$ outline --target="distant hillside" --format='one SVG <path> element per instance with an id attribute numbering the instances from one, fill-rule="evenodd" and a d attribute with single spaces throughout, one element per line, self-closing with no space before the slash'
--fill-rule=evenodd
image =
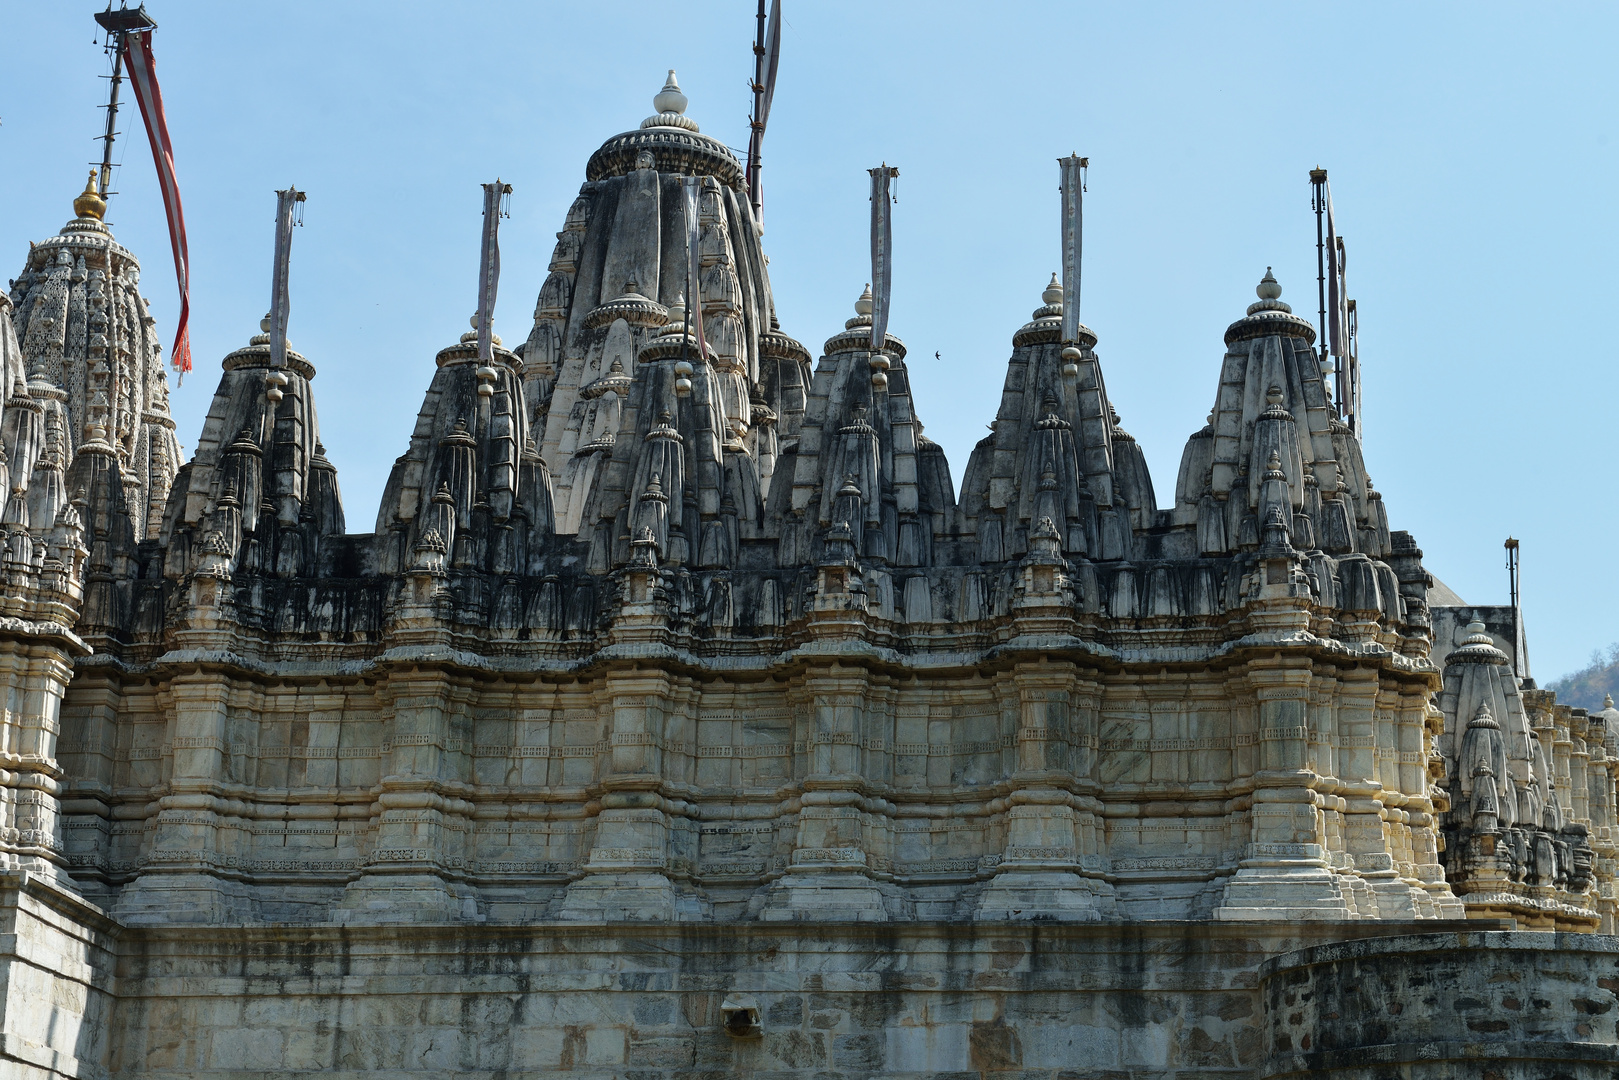
<path id="1" fill-rule="evenodd" d="M 1589 666 L 1547 684 L 1545 688 L 1555 691 L 1559 703 L 1595 710 L 1602 708 L 1605 695 L 1612 695 L 1619 701 L 1619 642 L 1602 651 L 1593 651 Z"/>

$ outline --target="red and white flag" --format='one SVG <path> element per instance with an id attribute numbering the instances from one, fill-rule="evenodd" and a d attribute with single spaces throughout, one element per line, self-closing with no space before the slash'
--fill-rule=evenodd
<path id="1" fill-rule="evenodd" d="M 186 232 L 171 143 L 156 75 L 149 31 L 123 34 L 124 59 L 148 134 L 167 215 L 180 297 L 180 310 L 175 342 L 171 354 L 171 363 L 182 374 L 191 371 L 192 363 L 188 334 L 189 306 L 189 266 Z"/>

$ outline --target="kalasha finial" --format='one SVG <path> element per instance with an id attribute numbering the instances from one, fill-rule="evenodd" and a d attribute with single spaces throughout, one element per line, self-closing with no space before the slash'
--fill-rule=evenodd
<path id="1" fill-rule="evenodd" d="M 688 103 L 688 98 L 680 89 L 674 69 L 669 69 L 666 81 L 662 89 L 653 99 L 655 114 L 642 122 L 641 128 L 666 127 L 677 127 L 695 132 L 699 130 L 696 122 L 684 116 Z"/>
<path id="2" fill-rule="evenodd" d="M 108 204 L 98 191 L 97 170 L 91 168 L 85 190 L 75 198 L 72 205 L 77 218 L 102 221 Z"/>
<path id="3" fill-rule="evenodd" d="M 1042 292 L 1042 301 L 1049 306 L 1059 305 L 1063 299 L 1063 289 L 1057 274 L 1053 272 L 1049 283 Z"/>
<path id="4" fill-rule="evenodd" d="M 1270 454 L 1264 480 L 1287 480 L 1286 476 L 1281 467 L 1281 461 L 1277 449 L 1273 448 Z"/>
<path id="5" fill-rule="evenodd" d="M 668 113 L 683 114 L 688 104 L 688 99 L 681 90 L 678 83 L 675 69 L 669 69 L 666 81 L 662 89 L 654 98 L 654 110 L 659 113 Z"/>
<path id="6" fill-rule="evenodd" d="M 871 316 L 874 306 L 874 299 L 870 284 L 867 283 L 862 293 L 855 303 L 855 311 L 858 316 Z"/>
<path id="7" fill-rule="evenodd" d="M 1272 268 L 1268 266 L 1266 273 L 1255 291 L 1261 300 L 1278 300 L 1282 293 L 1281 287 L 1273 275 Z"/>

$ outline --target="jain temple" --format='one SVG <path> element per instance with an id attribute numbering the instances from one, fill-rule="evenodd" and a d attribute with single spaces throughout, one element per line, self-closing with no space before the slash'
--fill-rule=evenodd
<path id="1" fill-rule="evenodd" d="M 59 233 L 32 244 L 0 302 L 0 666 L 0 1076 L 22 1080 L 536 1080 L 1270 1078 L 1609 1077 L 1619 1075 L 1618 710 L 1573 710 L 1517 673 L 1523 635 L 1516 607 L 1470 607 L 1424 569 L 1422 549 L 1374 487 L 1315 337 L 1271 275 L 1231 284 L 1230 325 L 1208 327 L 1208 423 L 1188 433 L 1174 485 L 1156 488 L 1107 391 L 1097 334 L 1063 327 L 1064 287 L 1031 281 L 1029 321 L 1012 327 L 991 431 L 973 448 L 960 486 L 917 415 L 903 341 L 873 328 L 883 297 L 856 296 L 842 327 L 782 327 L 741 162 L 696 123 L 672 78 L 648 119 L 599 146 L 550 252 L 508 250 L 507 259 L 550 259 L 525 342 L 445 329 L 414 426 L 405 430 L 375 522 L 348 519 L 317 422 L 318 364 L 245 324 L 186 461 L 171 417 L 161 336 L 141 294 L 141 264 L 110 233 L 94 178 Z"/>

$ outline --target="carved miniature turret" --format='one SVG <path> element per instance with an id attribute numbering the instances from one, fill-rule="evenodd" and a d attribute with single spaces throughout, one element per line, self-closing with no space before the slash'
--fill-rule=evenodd
<path id="1" fill-rule="evenodd" d="M 1547 743 L 1566 706 L 1553 706 L 1546 691 L 1526 690 L 1512 671 L 1511 661 L 1482 620 L 1475 619 L 1458 632 L 1459 640 L 1446 657 L 1439 706 L 1444 716 L 1444 731 L 1435 744 L 1444 761 L 1450 809 L 1441 818 L 1446 833 L 1446 873 L 1470 914 L 1482 917 L 1509 917 L 1530 925 L 1554 925 L 1569 929 L 1593 929 L 1598 918 L 1586 893 L 1593 856 L 1585 825 L 1573 823 L 1555 780 L 1554 764 Z"/>
<path id="2" fill-rule="evenodd" d="M 164 574 L 179 582 L 198 569 L 204 556 L 199 545 L 216 533 L 227 546 L 231 574 L 289 579 L 331 573 L 334 549 L 329 541 L 344 534 L 345 522 L 336 473 L 321 444 L 312 383 L 316 373 L 312 363 L 288 346 L 284 368 L 272 365 L 270 319 L 267 315 L 247 345 L 228 354 L 195 454 L 176 478 L 160 539 L 165 549 Z"/>
<path id="3" fill-rule="evenodd" d="M 416 565 L 421 544 L 430 532 L 446 554 L 446 566 L 452 573 L 535 574 L 548 547 L 553 528 L 549 472 L 533 447 L 524 404 L 523 362 L 494 338 L 490 364 L 479 363 L 475 332 L 468 331 L 458 343 L 442 350 L 407 452 L 394 462 L 377 518 L 378 566 L 385 573 L 397 573 Z M 484 599 L 465 598 L 461 614 L 473 621 L 493 597 L 479 590 Z"/>
<path id="4" fill-rule="evenodd" d="M 11 298 L 0 295 L 0 498 L 0 613 L 6 628 L 0 636 L 0 661 L 6 668 L 10 704 L 0 715 L 0 743 L 5 749 L 6 765 L 0 772 L 0 869 L 28 871 L 65 884 L 67 859 L 58 820 L 63 773 L 57 762 L 60 703 L 71 662 L 88 651 L 72 630 L 79 617 L 89 554 L 79 508 L 65 500 L 59 430 L 26 385 L 24 358 L 11 322 Z M 45 420 L 52 422 L 48 441 Z"/>
<path id="5" fill-rule="evenodd" d="M 1054 276 L 1031 320 L 1015 333 L 1000 405 L 991 433 L 975 447 L 964 477 L 961 506 L 963 531 L 977 536 L 977 559 L 990 564 L 1020 558 L 1028 548 L 1028 531 L 1046 516 L 1054 522 L 1068 556 L 1102 560 L 1126 559 L 1131 555 L 1133 529 L 1150 527 L 1157 512 L 1151 482 L 1139 446 L 1119 428 L 1094 349 L 1096 334 L 1081 324 L 1077 336 L 1078 361 L 1062 358 L 1062 291 Z M 1056 483 L 1042 495 L 1041 478 L 1049 472 Z"/>
<path id="6" fill-rule="evenodd" d="M 741 542 L 760 536 L 762 493 L 756 462 L 727 420 L 725 379 L 711 345 L 705 353 L 687 316 L 683 297 L 677 296 L 670 322 L 641 348 L 635 360 L 636 377 L 628 388 L 617 437 L 608 447 L 581 514 L 580 539 L 590 540 L 589 568 L 598 573 L 623 566 L 631 559 L 630 537 L 652 528 L 660 562 L 669 566 L 709 570 L 734 567 Z"/>
<path id="7" fill-rule="evenodd" d="M 767 531 L 780 537 L 779 563 L 786 567 L 821 558 L 824 538 L 840 522 L 849 528 L 858 558 L 898 568 L 933 566 L 935 540 L 954 531 L 955 499 L 947 464 L 939 447 L 925 438 L 915 413 L 903 342 L 885 334 L 886 386 L 873 385 L 876 368 L 871 351 L 872 296 L 868 285 L 844 331 L 828 339 L 811 381 L 807 406 L 796 444 L 784 449 L 769 500 Z M 847 489 L 859 492 L 853 503 L 840 494 Z"/>

